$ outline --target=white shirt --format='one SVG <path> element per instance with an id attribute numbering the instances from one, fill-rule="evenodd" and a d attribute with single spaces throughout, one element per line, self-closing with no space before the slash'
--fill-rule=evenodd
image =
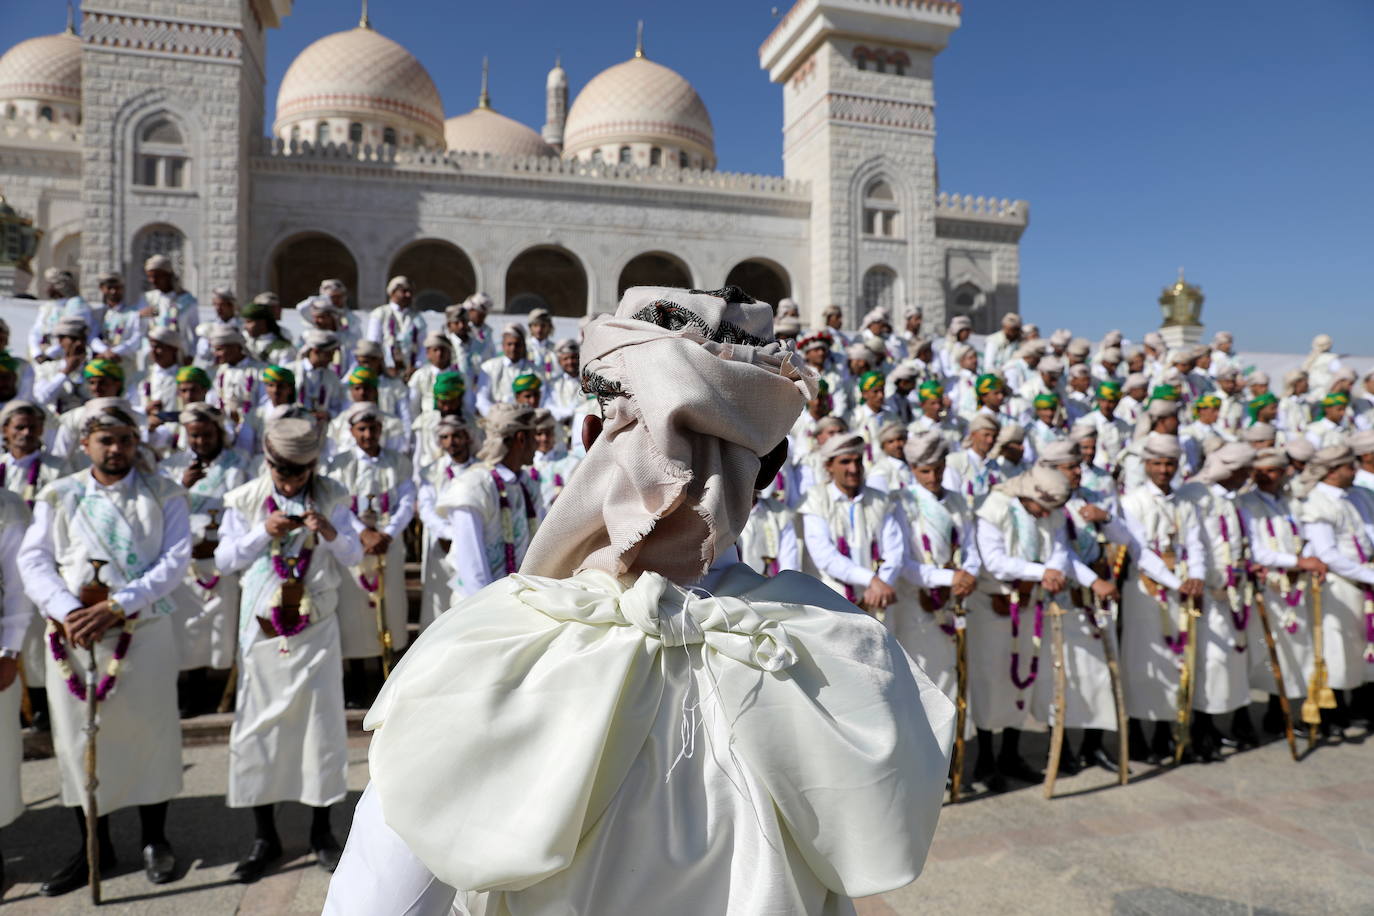
<path id="1" fill-rule="evenodd" d="M 220 541 L 215 553 L 215 561 L 222 573 L 233 573 L 246 568 L 267 550 L 272 540 L 264 523 L 251 530 L 242 515 L 234 508 L 227 508 L 220 526 Z M 329 516 L 329 522 L 339 534 L 332 542 L 319 536 L 317 547 L 330 554 L 339 565 L 345 569 L 360 564 L 363 558 L 361 542 L 355 537 L 344 536 L 343 533 L 353 530 L 353 515 L 346 501 L 342 501 Z M 288 499 L 273 488 L 273 494 L 283 501 Z"/>
<path id="2" fill-rule="evenodd" d="M 23 649 L 24 638 L 34 612 L 27 600 L 20 569 L 19 557 L 25 530 L 20 524 L 10 524 L 0 531 L 0 579 L 3 583 L 3 603 L 0 607 L 0 648 Z"/>
<path id="3" fill-rule="evenodd" d="M 866 564 L 840 554 L 827 522 L 820 516 L 808 514 L 804 516 L 804 540 L 808 553 L 819 570 L 831 578 L 859 588 L 867 587 L 876 573 Z M 900 528 L 894 514 L 890 512 L 884 517 L 879 534 L 881 562 L 876 574 L 885 584 L 892 585 L 905 562 L 905 547 Z M 851 517 L 863 501 L 864 495 L 862 490 L 853 500 L 846 496 L 831 482 L 829 486 L 832 501 L 840 505 L 848 504 Z"/>
<path id="4" fill-rule="evenodd" d="M 1313 553 L 1329 567 L 1330 571 L 1351 581 L 1374 586 L 1374 562 L 1362 563 L 1339 548 L 1336 542 L 1335 529 L 1330 522 L 1307 522 L 1302 529 Z M 1348 491 L 1325 483 L 1317 483 L 1314 489 L 1321 489 L 1328 498 L 1339 501 L 1348 501 L 1358 511 L 1367 535 L 1374 539 L 1374 519 L 1367 514 L 1359 501 L 1348 500 Z"/>
<path id="5" fill-rule="evenodd" d="M 399 538 L 416 514 L 417 498 L 417 490 L 413 478 L 399 478 L 396 487 L 397 503 L 391 513 L 387 524 L 378 530 L 393 539 Z M 355 444 L 350 451 L 353 461 L 369 466 L 376 466 L 380 460 L 381 453 L 376 457 L 369 456 Z M 352 529 L 359 534 L 368 528 L 356 515 L 350 515 Z M 366 500 L 359 499 L 360 504 Z"/>

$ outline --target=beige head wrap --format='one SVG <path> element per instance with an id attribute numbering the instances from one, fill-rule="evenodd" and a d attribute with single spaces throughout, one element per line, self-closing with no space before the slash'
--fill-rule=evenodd
<path id="1" fill-rule="evenodd" d="M 1144 373 L 1135 372 L 1129 374 L 1126 378 L 1123 384 L 1123 388 L 1128 390 L 1139 387 L 1143 387 L 1148 388 L 1148 379 Z"/>
<path id="2" fill-rule="evenodd" d="M 486 438 L 477 456 L 478 460 L 492 467 L 501 462 L 507 455 L 510 446 L 505 440 L 519 432 L 533 432 L 536 408 L 513 403 L 495 403 L 480 421 L 480 425 L 486 434 Z"/>
<path id="3" fill-rule="evenodd" d="M 21 398 L 15 398 L 6 402 L 0 410 L 0 430 L 4 427 L 10 418 L 19 413 L 26 413 L 45 420 L 45 414 L 42 408 L 35 402 Z"/>
<path id="4" fill-rule="evenodd" d="M 903 438 L 907 437 L 907 429 L 906 425 L 900 422 L 893 421 L 885 424 L 879 429 L 878 436 L 878 441 L 880 444 L 885 443 L 892 439 Z"/>
<path id="5" fill-rule="evenodd" d="M 128 427 L 138 428 L 138 420 L 134 410 L 126 399 L 115 397 L 91 399 L 83 405 L 82 428 L 84 434 L 89 434 L 92 430 Z"/>
<path id="6" fill-rule="evenodd" d="M 360 357 L 375 357 L 379 358 L 383 357 L 383 351 L 380 343 L 375 341 L 363 339 L 358 341 L 355 346 L 354 351 L 355 356 Z"/>
<path id="7" fill-rule="evenodd" d="M 411 289 L 412 287 L 409 279 L 401 274 L 390 279 L 386 286 L 386 294 L 389 296 L 398 289 L 402 288 Z"/>
<path id="8" fill-rule="evenodd" d="M 206 422 L 218 426 L 222 425 L 224 421 L 224 414 L 217 408 L 204 402 L 194 402 L 184 407 L 177 418 L 182 426 L 197 422 Z"/>
<path id="9" fill-rule="evenodd" d="M 365 421 L 375 421 L 381 424 L 384 415 L 376 402 L 368 401 L 353 402 L 345 411 L 343 415 L 348 426 Z"/>
<path id="10" fill-rule="evenodd" d="M 1096 425 L 1091 421 L 1083 418 L 1073 424 L 1069 431 L 1069 440 L 1076 444 L 1080 444 L 1087 439 L 1097 439 L 1099 434 Z"/>
<path id="11" fill-rule="evenodd" d="M 1284 450 L 1291 460 L 1305 464 L 1310 461 L 1316 453 L 1316 447 L 1304 436 L 1298 436 L 1285 441 L 1283 446 Z"/>
<path id="12" fill-rule="evenodd" d="M 155 254 L 147 259 L 144 263 L 144 271 L 163 271 L 174 274 L 174 267 L 170 258 L 162 254 Z"/>
<path id="13" fill-rule="evenodd" d="M 859 433 L 844 433 L 832 436 L 818 451 L 818 455 L 823 464 L 835 458 L 846 455 L 861 454 L 866 450 L 866 442 Z"/>
<path id="14" fill-rule="evenodd" d="M 318 459 L 322 445 L 321 431 L 314 422 L 308 419 L 286 416 L 266 423 L 265 448 L 269 456 L 286 463 L 302 466 L 313 465 Z"/>
<path id="15" fill-rule="evenodd" d="M 1374 453 L 1374 430 L 1361 430 L 1350 435 L 1348 441 L 1354 456 L 1361 456 Z"/>
<path id="16" fill-rule="evenodd" d="M 1355 461 L 1355 454 L 1349 445 L 1340 444 L 1326 447 L 1319 450 L 1307 461 L 1303 471 L 1299 476 L 1294 487 L 1297 497 L 1305 497 L 1319 481 L 1334 469 Z"/>
<path id="17" fill-rule="evenodd" d="M 1047 355 L 1040 358 L 1036 364 L 1036 371 L 1043 373 L 1062 373 L 1064 369 L 1064 364 L 1062 360 L 1055 356 L 1051 355 Z"/>
<path id="18" fill-rule="evenodd" d="M 990 430 L 994 432 L 998 432 L 1000 427 L 998 420 L 989 414 L 978 412 L 971 417 L 968 423 L 965 441 L 967 442 L 967 437 L 973 433 L 983 430 Z"/>
<path id="19" fill-rule="evenodd" d="M 1223 445 L 1210 453 L 1196 479 L 1204 483 L 1216 483 L 1229 477 L 1236 472 L 1253 466 L 1256 451 L 1247 443 L 1231 442 Z"/>
<path id="20" fill-rule="evenodd" d="M 1175 435 L 1171 435 L 1160 433 L 1149 433 L 1141 442 L 1140 450 L 1142 458 L 1146 460 L 1165 460 L 1169 459 L 1178 460 L 1182 455 L 1182 449 L 1179 438 Z"/>
<path id="21" fill-rule="evenodd" d="M 909 437 L 904 450 L 904 456 L 908 464 L 917 467 L 936 465 L 941 460 L 947 457 L 949 450 L 949 443 L 946 437 L 937 431 L 931 430 L 914 437 Z"/>
<path id="22" fill-rule="evenodd" d="M 817 388 L 816 377 L 796 353 L 773 341 L 771 307 L 730 288 L 712 294 L 651 286 L 628 289 L 615 315 L 586 327 L 583 345 L 584 387 L 597 395 L 604 418 L 603 431 L 583 460 L 577 479 L 596 483 L 563 490 L 530 546 L 521 572 L 558 577 L 589 567 L 620 575 L 650 569 L 679 584 L 697 580 L 735 540 L 750 514 L 760 458 L 779 445 Z"/>
<path id="23" fill-rule="evenodd" d="M 831 415 L 823 418 L 817 422 L 816 430 L 817 434 L 830 431 L 843 432 L 848 430 L 848 425 L 842 418 Z"/>
<path id="24" fill-rule="evenodd" d="M 1307 377 L 1306 371 L 1302 369 L 1294 369 L 1286 372 L 1284 376 L 1284 397 L 1291 396 L 1295 393 L 1297 383 Z"/>
<path id="25" fill-rule="evenodd" d="M 1246 379 L 1245 384 L 1252 387 L 1263 386 L 1267 387 L 1270 382 L 1270 378 L 1268 374 L 1260 369 L 1251 373 Z"/>
<path id="26" fill-rule="evenodd" d="M 1099 354 L 1099 361 L 1105 363 L 1110 363 L 1114 365 L 1120 363 L 1123 357 L 1121 349 L 1116 346 L 1109 346 L 1102 349 Z"/>
<path id="27" fill-rule="evenodd" d="M 994 487 L 1010 497 L 1031 499 L 1049 511 L 1062 507 L 1068 500 L 1071 494 L 1067 478 L 1062 473 L 1050 467 L 1038 465 Z"/>
<path id="28" fill-rule="evenodd" d="M 330 350 L 339 347 L 339 338 L 335 332 L 314 328 L 310 328 L 303 333 L 302 338 L 305 349 L 320 350 Z"/>
<path id="29" fill-rule="evenodd" d="M 150 341 L 172 347 L 179 351 L 183 348 L 183 337 L 176 329 L 166 326 L 157 326 L 148 330 L 147 336 Z"/>
<path id="30" fill-rule="evenodd" d="M 557 420 L 549 409 L 545 408 L 536 408 L 533 421 L 533 428 L 538 431 L 549 430 L 555 429 L 557 425 Z"/>
<path id="31" fill-rule="evenodd" d="M 1022 324 L 1021 316 L 1017 313 L 1008 313 L 1001 317 L 1001 325 L 1005 328 L 1019 328 Z"/>
<path id="32" fill-rule="evenodd" d="M 1144 346 L 1157 351 L 1164 349 L 1164 341 L 1162 335 L 1155 330 L 1144 335 L 1142 342 Z"/>
<path id="33" fill-rule="evenodd" d="M 342 293 L 348 291 L 346 286 L 341 279 L 325 279 L 320 283 L 319 290 L 319 294 L 323 296 L 328 296 L 334 293 Z"/>
<path id="34" fill-rule="evenodd" d="M 1024 427 L 1014 422 L 1009 422 L 1002 425 L 992 448 L 989 453 L 990 458 L 1000 458 L 1006 445 L 1024 443 L 1025 435 Z"/>
<path id="35" fill-rule="evenodd" d="M 1091 350 L 1091 343 L 1087 338 L 1073 338 L 1066 347 L 1066 353 L 1072 356 L 1082 357 L 1086 357 Z"/>
<path id="36" fill-rule="evenodd" d="M 1242 438 L 1246 443 L 1271 442 L 1276 441 L 1276 430 L 1271 424 L 1260 422 L 1251 425 L 1242 431 Z"/>
<path id="37" fill-rule="evenodd" d="M 1257 468 L 1280 468 L 1287 467 L 1289 460 L 1287 455 L 1281 448 L 1270 447 L 1258 450 L 1253 466 Z"/>
<path id="38" fill-rule="evenodd" d="M 1040 446 L 1037 458 L 1037 464 L 1053 467 L 1064 465 L 1075 465 L 1081 463 L 1082 456 L 1077 443 L 1066 439 L 1054 439 Z"/>
<path id="39" fill-rule="evenodd" d="M 1073 338 L 1072 332 L 1068 329 L 1064 328 L 1059 328 L 1052 332 L 1049 339 L 1050 345 L 1058 350 L 1064 348 L 1069 344 Z"/>
<path id="40" fill-rule="evenodd" d="M 425 348 L 436 347 L 446 348 L 452 351 L 452 343 L 446 334 L 442 331 L 435 330 L 427 333 L 423 342 Z"/>
<path id="41" fill-rule="evenodd" d="M 57 337 L 66 337 L 76 339 L 86 338 L 88 331 L 86 322 L 82 318 L 68 316 L 60 319 L 55 323 L 53 334 Z"/>
<path id="42" fill-rule="evenodd" d="M 212 346 L 224 346 L 237 344 L 241 347 L 245 345 L 245 341 L 240 331 L 233 325 L 217 323 L 210 329 L 209 339 Z"/>

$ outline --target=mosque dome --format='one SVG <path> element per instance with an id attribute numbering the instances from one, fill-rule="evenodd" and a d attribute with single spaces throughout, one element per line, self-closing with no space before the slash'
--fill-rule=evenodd
<path id="1" fill-rule="evenodd" d="M 354 29 L 329 35 L 312 43 L 293 62 L 284 77 L 278 94 L 274 133 L 284 137 L 288 128 L 306 123 L 331 124 L 333 128 L 328 140 L 358 140 L 349 134 L 351 122 L 368 126 L 363 142 L 379 142 L 382 132 L 395 132 L 400 145 L 410 145 L 405 138 L 418 145 L 442 146 L 444 129 L 443 106 L 437 89 L 423 65 L 400 44 L 376 32 L 364 22 Z M 314 140 L 324 134 L 307 133 L 304 138 Z"/>
<path id="2" fill-rule="evenodd" d="M 54 102 L 77 106 L 81 99 L 81 39 L 71 31 L 31 38 L 14 46 L 0 58 L 0 99 L 21 99 Z"/>
<path id="3" fill-rule="evenodd" d="M 589 158 L 594 151 L 629 146 L 649 146 L 679 151 L 701 167 L 715 168 L 713 129 L 708 111 L 698 94 L 687 80 L 671 69 L 646 58 L 638 49 L 634 58 L 605 70 L 592 79 L 576 97 L 567 118 L 563 154 L 568 157 Z"/>
<path id="4" fill-rule="evenodd" d="M 467 113 L 447 119 L 444 132 L 447 147 L 450 152 L 481 153 L 506 156 L 552 156 L 556 153 L 534 130 L 486 106 L 480 106 Z"/>

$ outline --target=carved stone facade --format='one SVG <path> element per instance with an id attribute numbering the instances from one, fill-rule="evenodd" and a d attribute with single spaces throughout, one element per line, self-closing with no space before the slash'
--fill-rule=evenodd
<path id="1" fill-rule="evenodd" d="M 184 265 L 183 283 L 203 300 L 214 286 L 232 286 L 245 297 L 272 287 L 290 299 L 310 292 L 325 265 L 350 281 L 357 306 L 378 304 L 391 273 L 411 273 L 423 304 L 436 307 L 480 288 L 517 311 L 542 301 L 564 314 L 610 310 L 624 284 L 656 278 L 712 289 L 735 279 L 774 299 L 791 294 L 811 319 L 831 301 L 845 307 L 853 324 L 869 305 L 888 304 L 898 316 L 921 305 L 932 328 L 952 314 L 968 314 L 985 331 L 1018 306 L 1018 241 L 1028 222 L 1026 203 L 939 194 L 936 180 L 933 60 L 959 23 L 958 5 L 937 0 L 800 0 L 760 49 L 760 62 L 784 92 L 784 176 L 737 175 L 644 156 L 579 157 L 483 155 L 381 144 L 263 139 L 266 31 L 290 10 L 290 0 L 104 0 L 85 9 L 81 26 L 80 125 L 0 117 L 0 190 L 47 231 L 35 267 L 79 259 L 82 288 L 90 296 L 99 271 L 121 269 L 137 294 L 145 255 L 164 251 Z M 568 106 L 566 76 L 550 81 L 550 121 L 559 135 Z"/>

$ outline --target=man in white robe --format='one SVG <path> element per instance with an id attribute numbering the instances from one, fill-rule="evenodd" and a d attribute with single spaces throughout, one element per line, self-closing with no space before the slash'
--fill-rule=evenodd
<path id="1" fill-rule="evenodd" d="M 140 314 L 138 305 L 125 300 L 125 287 L 121 274 L 108 271 L 100 274 L 97 279 L 102 298 L 98 318 L 99 334 L 92 339 L 91 348 L 96 355 L 120 361 L 132 367 L 143 342 L 146 322 Z"/>
<path id="2" fill-rule="evenodd" d="M 333 872 L 342 853 L 329 824 L 329 807 L 346 797 L 347 739 L 336 606 L 339 585 L 362 558 L 362 547 L 352 522 L 347 489 L 316 471 L 321 439 L 315 423 L 299 417 L 269 422 L 265 435 L 266 473 L 229 492 L 215 563 L 227 575 L 241 573 L 237 698 L 229 748 L 230 765 L 227 806 L 253 809 L 256 833 L 249 855 L 234 869 L 233 880 L 246 883 L 258 880 L 283 853 L 274 818 L 274 804 L 290 800 L 313 808 L 309 843 L 321 868 Z"/>
<path id="3" fill-rule="evenodd" d="M 315 413 L 319 422 L 326 422 L 346 408 L 349 402 L 348 394 L 344 381 L 345 372 L 340 355 L 341 341 L 335 332 L 313 328 L 303 332 L 300 356 L 291 366 L 296 388 L 296 402 Z M 285 362 L 273 364 L 286 366 Z"/>
<path id="4" fill-rule="evenodd" d="M 389 281 L 386 288 L 388 302 L 373 309 L 369 314 L 364 339 L 380 345 L 387 375 L 404 381 L 413 369 L 422 350 L 427 328 L 425 316 L 413 305 L 414 291 L 411 282 L 405 276 L 395 276 Z"/>
<path id="5" fill-rule="evenodd" d="M 448 372 L 458 372 L 467 386 L 468 380 L 453 359 L 453 346 L 448 336 L 443 331 L 429 331 L 424 338 L 424 363 L 416 368 L 407 383 L 411 413 L 415 418 L 434 408 L 433 388 L 435 380 L 439 375 Z"/>
<path id="6" fill-rule="evenodd" d="M 88 345 L 97 328 L 96 317 L 87 302 L 80 296 L 75 279 L 71 272 L 50 266 L 43 274 L 44 299 L 29 333 L 29 356 L 39 363 L 58 357 L 56 334 L 57 325 L 64 319 L 80 320 L 87 332 L 82 343 Z"/>
<path id="7" fill-rule="evenodd" d="M 528 359 L 527 354 L 524 330 L 520 325 L 511 323 L 504 328 L 500 338 L 502 354 L 483 362 L 478 377 L 476 395 L 476 408 L 484 417 L 495 403 L 510 403 L 515 400 L 513 386 L 515 379 L 526 374 L 538 375 L 539 371 L 535 364 Z"/>
<path id="8" fill-rule="evenodd" d="M 729 289 L 717 294 L 634 287 L 616 315 L 587 328 L 587 371 L 604 415 L 586 425 L 590 487 L 565 490 L 520 572 L 474 596 L 428 632 L 386 688 L 370 719 L 372 784 L 358 808 L 345 859 L 325 907 L 329 914 L 460 911 L 494 914 L 686 914 L 853 913 L 849 898 L 905 885 L 919 873 L 934 828 L 948 762 L 952 708 L 879 625 L 815 582 L 792 572 L 767 580 L 739 564 L 708 576 L 717 558 L 728 557 L 760 476 L 770 478 L 786 434 L 807 395 L 808 375 L 789 353 L 771 344 L 771 309 Z M 682 328 L 654 307 L 667 300 L 703 315 L 700 328 Z M 515 798 L 540 800 L 529 816 L 509 817 Z M 411 703 L 423 695 L 435 701 L 417 718 Z M 500 767 L 475 765 L 502 746 Z M 705 747 L 683 748 L 683 727 Z M 676 491 L 667 501 L 649 496 L 661 486 Z M 493 636 L 512 651 L 493 652 Z"/>
<path id="9" fill-rule="evenodd" d="M 417 509 L 423 528 L 421 563 L 422 592 L 419 625 L 422 632 L 450 607 L 452 594 L 450 582 L 453 572 L 446 559 L 453 540 L 446 520 L 439 517 L 435 509 L 440 491 L 472 464 L 472 432 L 460 415 L 440 416 L 431 434 L 436 441 L 435 448 L 438 457 L 417 469 Z"/>
<path id="10" fill-rule="evenodd" d="M 170 615 L 180 610 L 166 600 L 181 583 L 189 562 L 191 543 L 187 498 L 180 486 L 135 465 L 139 440 L 136 417 L 126 401 L 101 397 L 85 405 L 81 445 L 92 467 L 49 484 L 39 495 L 19 556 L 27 595 L 48 619 L 47 688 L 64 805 L 74 810 L 83 837 L 79 851 L 39 889 L 44 896 L 56 896 L 86 885 L 88 877 L 85 837 L 86 696 L 92 652 L 99 672 L 97 805 L 101 872 L 116 864 L 108 833 L 108 814 L 128 806 L 139 806 L 143 866 L 150 881 L 164 884 L 175 877 L 176 860 L 164 832 L 168 803 L 182 787 L 181 738 L 176 693 L 178 658 Z"/>
<path id="11" fill-rule="evenodd" d="M 540 500 L 540 517 L 546 515 L 559 495 L 568 484 L 574 471 L 580 462 L 580 458 L 572 454 L 560 444 L 558 424 L 552 412 L 546 408 L 537 408 L 534 421 L 534 436 L 535 452 L 528 472 L 530 477 L 539 486 Z"/>
<path id="12" fill-rule="evenodd" d="M 992 450 L 1002 425 L 990 415 L 979 413 L 970 419 L 968 429 L 962 448 L 948 456 L 943 483 L 944 488 L 960 492 L 970 504 L 976 507 L 995 484 L 1000 482 Z"/>
<path id="13" fill-rule="evenodd" d="M 23 742 L 20 730 L 21 695 L 25 687 L 18 676 L 25 638 L 35 614 L 34 607 L 25 597 L 18 559 L 21 545 L 30 517 L 29 509 L 20 497 L 4 489 L 0 494 L 0 829 L 14 822 L 24 811 L 20 774 L 23 752 Z M 0 888 L 5 887 L 3 857 L 0 852 Z"/>

